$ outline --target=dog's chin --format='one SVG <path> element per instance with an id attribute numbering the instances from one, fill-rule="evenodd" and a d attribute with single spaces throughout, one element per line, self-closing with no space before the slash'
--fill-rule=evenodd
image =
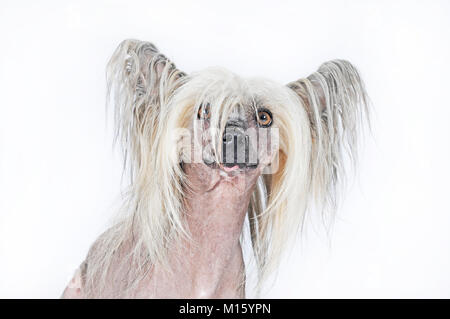
<path id="1" fill-rule="evenodd" d="M 201 163 L 195 163 L 185 164 L 183 167 L 190 184 L 192 188 L 199 192 L 209 192 L 216 191 L 228 193 L 227 189 L 232 189 L 241 193 L 251 188 L 256 182 L 257 177 L 261 174 L 262 169 L 262 165 L 224 165 L 220 163 L 213 163 L 207 164 L 203 162 Z"/>
<path id="2" fill-rule="evenodd" d="M 195 165 L 196 168 L 191 167 L 190 171 L 198 177 L 194 179 L 200 184 L 203 184 L 203 190 L 207 192 L 219 191 L 220 192 L 229 192 L 228 189 L 233 189 L 236 191 L 243 192 L 247 189 L 252 187 L 260 173 L 261 170 L 259 165 L 248 165 L 240 164 L 231 165 L 229 164 L 225 165 L 221 163 L 214 162 L 212 163 L 203 163 Z M 195 173 L 191 170 L 194 169 Z"/>

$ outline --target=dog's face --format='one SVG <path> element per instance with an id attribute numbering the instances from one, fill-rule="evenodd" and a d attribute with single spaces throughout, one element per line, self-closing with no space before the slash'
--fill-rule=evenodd
<path id="1" fill-rule="evenodd" d="M 256 179 L 270 162 L 274 156 L 276 138 L 272 137 L 277 131 L 272 112 L 267 108 L 254 105 L 235 105 L 224 122 L 224 129 L 212 126 L 211 117 L 213 105 L 209 103 L 202 103 L 198 109 L 194 125 L 194 147 L 201 151 L 201 163 L 196 164 L 197 174 L 203 176 L 202 180 L 207 183 L 225 181 L 229 187 L 238 187 L 242 192 L 251 189 L 255 183 Z M 219 143 L 214 143 L 214 131 L 217 132 Z M 204 185 L 208 188 L 216 185 Z M 219 122 L 223 122 L 219 115 Z M 207 174 L 211 178 L 205 178 Z"/>
<path id="2" fill-rule="evenodd" d="M 269 145 L 258 145 L 258 138 L 261 132 L 261 138 L 273 124 L 273 116 L 270 110 L 266 108 L 250 107 L 237 105 L 225 121 L 225 129 L 223 133 L 219 151 L 221 151 L 218 164 L 215 160 L 214 150 L 208 147 L 211 143 L 211 134 L 207 134 L 211 127 L 210 118 L 211 110 L 211 106 L 209 102 L 200 106 L 198 112 L 198 119 L 202 122 L 198 125 L 203 136 L 202 142 L 203 150 L 203 154 L 202 158 L 204 163 L 212 168 L 220 168 L 226 172 L 241 172 L 255 170 L 260 163 L 260 156 L 263 156 L 263 150 L 258 148 L 267 147 Z"/>
<path id="3" fill-rule="evenodd" d="M 198 102 L 191 108 L 187 108 L 188 112 L 193 112 L 192 121 L 188 126 L 190 139 L 190 145 L 183 150 L 185 155 L 182 160 L 185 172 L 199 184 L 203 184 L 203 189 L 215 189 L 218 183 L 223 182 L 230 187 L 236 187 L 241 191 L 251 190 L 259 176 L 263 173 L 273 173 L 276 166 L 278 151 L 279 130 L 275 116 L 271 106 L 255 95 L 243 97 L 241 93 L 235 92 L 242 98 L 234 99 L 232 89 L 223 100 L 212 98 Z M 196 175 L 202 178 L 196 179 L 191 175 Z M 181 90 L 189 90 L 189 85 Z M 177 107 L 184 108 L 183 103 Z"/>

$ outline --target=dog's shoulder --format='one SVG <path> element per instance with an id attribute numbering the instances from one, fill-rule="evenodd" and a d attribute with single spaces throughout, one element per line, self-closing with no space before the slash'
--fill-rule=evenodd
<path id="1" fill-rule="evenodd" d="M 73 277 L 65 289 L 61 297 L 61 298 L 66 299 L 79 299 L 84 298 L 83 291 L 82 286 L 83 288 L 83 273 L 85 272 L 86 268 L 86 262 L 83 262 L 80 266 L 76 271 Z"/>

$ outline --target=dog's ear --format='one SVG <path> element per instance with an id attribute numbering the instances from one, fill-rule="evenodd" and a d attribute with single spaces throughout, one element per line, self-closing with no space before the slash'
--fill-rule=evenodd
<path id="1" fill-rule="evenodd" d="M 186 74 L 178 70 L 173 62 L 160 52 L 153 43 L 136 40 L 124 40 L 118 47 L 109 61 L 107 68 L 107 77 L 109 88 L 115 84 L 119 86 L 124 90 L 128 90 L 126 95 L 133 94 L 136 102 L 144 97 L 151 97 L 153 102 L 160 104 L 162 98 L 161 93 L 169 93 L 167 89 L 172 89 L 171 84 Z"/>
<path id="2" fill-rule="evenodd" d="M 185 74 L 176 68 L 176 66 L 151 43 L 137 40 L 125 40 L 116 49 L 107 66 L 107 79 L 108 103 L 113 105 L 115 118 L 116 140 L 120 140 L 127 160 L 131 161 L 131 165 L 137 165 L 138 170 L 141 163 L 145 160 L 145 156 L 151 147 L 154 132 L 158 126 L 159 115 L 166 105 L 172 93 L 182 84 Z"/>
<path id="3" fill-rule="evenodd" d="M 357 155 L 358 137 L 365 122 L 369 120 L 368 111 L 368 100 L 364 86 L 359 74 L 355 67 L 347 61 L 341 60 L 334 60 L 322 64 L 318 70 L 306 78 L 287 84 L 301 99 L 309 117 L 313 144 L 311 163 L 311 178 L 313 195 L 320 205 L 329 205 L 334 209 L 336 205 L 337 185 L 341 182 L 345 182 L 346 162 L 345 158 L 350 159 L 354 165 Z"/>

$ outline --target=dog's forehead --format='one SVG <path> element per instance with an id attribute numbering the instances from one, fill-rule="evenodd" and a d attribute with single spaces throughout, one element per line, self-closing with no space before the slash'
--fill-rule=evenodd
<path id="1" fill-rule="evenodd" d="M 263 103 L 260 101 L 253 98 L 247 98 L 247 99 L 231 104 L 228 112 L 226 112 L 228 121 L 233 120 L 240 120 L 244 121 L 249 122 L 255 121 L 255 115 L 259 109 L 269 109 L 268 105 Z M 211 107 L 214 108 L 218 106 L 212 103 Z M 223 117 L 220 113 L 219 118 Z M 214 112 L 214 110 L 211 111 Z"/>
<path id="2" fill-rule="evenodd" d="M 193 73 L 189 76 L 186 82 L 188 90 L 195 92 L 198 96 L 220 100 L 234 101 L 233 105 L 237 107 L 249 108 L 257 106 L 265 101 L 271 100 L 273 95 L 277 95 L 282 87 L 276 83 L 270 80 L 262 78 L 248 78 L 242 77 L 226 69 L 217 67 L 213 67 Z"/>
<path id="3" fill-rule="evenodd" d="M 231 115 L 247 116 L 254 113 L 260 106 L 261 108 L 261 103 L 257 103 L 254 101 L 247 101 L 243 102 L 237 103 L 232 107 L 231 111 Z"/>
<path id="4" fill-rule="evenodd" d="M 245 104 L 237 104 L 232 108 L 230 113 L 228 114 L 227 121 L 240 121 L 249 122 L 253 120 L 254 118 L 254 113 L 253 108 Z"/>

